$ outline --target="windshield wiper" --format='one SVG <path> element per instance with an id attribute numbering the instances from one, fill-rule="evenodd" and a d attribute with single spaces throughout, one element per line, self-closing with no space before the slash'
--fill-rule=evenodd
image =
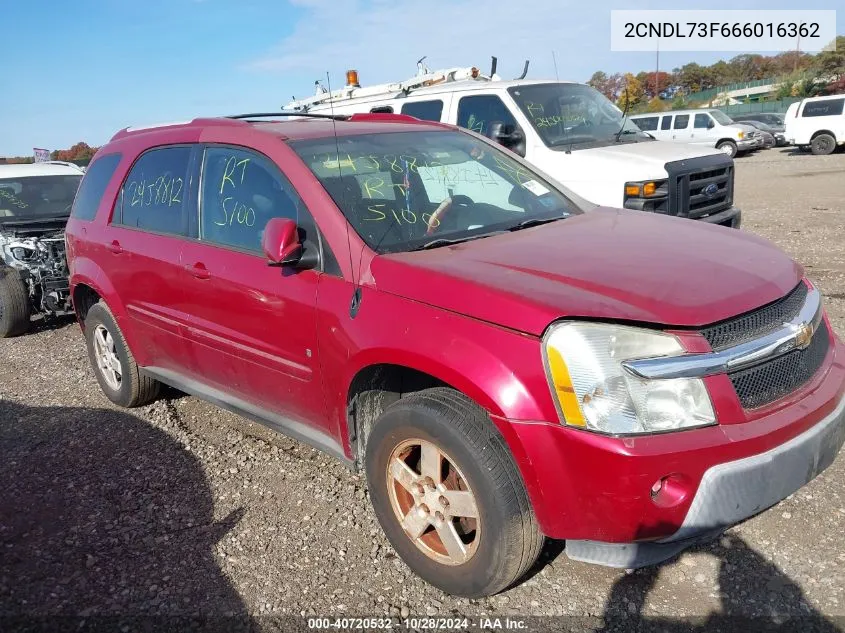
<path id="1" fill-rule="evenodd" d="M 409 250 L 414 251 L 424 250 L 446 246 L 495 235 L 503 233 L 505 231 L 493 231 L 491 232 L 457 238 L 437 238 Z"/>
<path id="2" fill-rule="evenodd" d="M 569 217 L 569 213 L 563 214 L 565 215 L 543 218 L 533 218 L 525 220 L 509 228 L 508 231 L 512 232 L 531 227 L 549 223 Z"/>
<path id="3" fill-rule="evenodd" d="M 625 90 L 625 108 L 623 114 L 622 122 L 619 130 L 615 136 L 615 141 L 618 143 L 625 127 L 627 120 L 628 113 L 630 104 L 630 100 L 628 96 L 627 84 Z"/>

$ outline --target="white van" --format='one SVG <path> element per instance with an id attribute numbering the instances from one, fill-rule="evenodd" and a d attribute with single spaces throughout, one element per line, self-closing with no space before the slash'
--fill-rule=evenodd
<path id="1" fill-rule="evenodd" d="M 785 133 L 787 142 L 805 149 L 809 147 L 813 154 L 820 155 L 830 154 L 835 150 L 836 146 L 845 144 L 845 95 L 833 95 L 822 97 L 806 98 L 789 106 L 785 119 Z"/>
<path id="2" fill-rule="evenodd" d="M 752 126 L 736 123 L 719 109 L 697 110 L 683 110 L 661 113 L 633 115 L 631 118 L 641 130 L 649 133 L 659 140 L 696 145 L 715 148 L 733 158 L 738 153 L 757 149 L 762 145 L 758 140 L 759 133 Z"/>
<path id="3" fill-rule="evenodd" d="M 347 86 L 331 93 L 318 85 L 316 96 L 287 103 L 284 110 L 325 114 L 350 114 L 362 112 L 388 112 L 461 126 L 490 137 L 520 155 L 583 198 L 597 205 L 636 209 L 696 219 L 739 228 L 742 212 L 733 205 L 734 166 L 730 156 L 712 149 L 659 142 L 643 132 L 601 93 L 583 84 L 556 81 L 502 80 L 493 72 L 486 76 L 473 67 L 431 72 L 422 67 L 417 76 L 408 81 L 361 88 L 354 71 L 347 72 Z"/>

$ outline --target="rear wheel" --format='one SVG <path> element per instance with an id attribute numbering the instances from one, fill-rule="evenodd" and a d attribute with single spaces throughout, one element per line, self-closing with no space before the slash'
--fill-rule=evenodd
<path id="1" fill-rule="evenodd" d="M 0 338 L 14 337 L 26 333 L 29 329 L 31 308 L 27 289 L 17 270 L 5 266 L 0 268 Z"/>
<path id="2" fill-rule="evenodd" d="M 722 141 L 717 144 L 715 148 L 732 158 L 736 156 L 738 149 L 736 143 L 727 139 L 726 141 Z"/>
<path id="3" fill-rule="evenodd" d="M 388 407 L 374 426 L 366 443 L 366 470 L 372 504 L 381 525 L 396 551 L 416 574 L 447 593 L 470 597 L 491 595 L 505 589 L 519 579 L 537 559 L 544 540 L 540 532 L 519 472 L 507 447 L 484 411 L 464 396 L 447 388 L 433 388 L 405 397 Z"/>
<path id="4" fill-rule="evenodd" d="M 100 302 L 90 308 L 85 319 L 85 332 L 90 362 L 102 391 L 113 403 L 127 408 L 145 405 L 157 398 L 160 387 L 159 382 L 143 374 L 139 369 L 111 312 L 105 304 Z"/>
<path id="5" fill-rule="evenodd" d="M 823 133 L 814 137 L 811 142 L 810 147 L 813 155 L 827 155 L 832 153 L 837 145 L 835 139 L 831 134 Z"/>

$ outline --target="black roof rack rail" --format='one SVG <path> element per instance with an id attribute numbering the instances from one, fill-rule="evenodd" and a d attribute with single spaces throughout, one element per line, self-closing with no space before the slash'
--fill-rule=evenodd
<path id="1" fill-rule="evenodd" d="M 272 112 L 268 113 L 253 113 L 229 115 L 224 118 L 240 120 L 245 119 L 270 118 L 275 117 L 294 117 L 315 118 L 341 120 L 346 120 L 350 117 L 347 115 L 340 115 L 322 114 L 302 112 Z"/>

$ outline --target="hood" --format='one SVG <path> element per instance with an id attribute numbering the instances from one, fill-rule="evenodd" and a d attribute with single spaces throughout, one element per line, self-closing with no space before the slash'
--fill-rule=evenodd
<path id="1" fill-rule="evenodd" d="M 379 290 L 537 336 L 554 320 L 563 317 L 582 317 L 686 327 L 707 325 L 754 309 L 786 295 L 802 278 L 804 270 L 770 242 L 745 232 L 688 220 L 632 211 L 599 208 L 584 214 L 542 226 L 425 251 L 376 256 L 371 263 L 371 277 Z"/>
<path id="2" fill-rule="evenodd" d="M 68 216 L 55 217 L 23 218 L 18 217 L 10 218 L 0 218 L 0 233 L 8 234 L 17 237 L 34 237 L 51 236 L 55 234 L 62 234 L 68 222 Z"/>
<path id="3" fill-rule="evenodd" d="M 595 179 L 597 174 L 624 173 L 626 181 L 634 181 L 666 177 L 665 163 L 697 158 L 713 154 L 722 156 L 722 153 L 712 148 L 660 141 L 643 141 L 634 143 L 622 142 L 600 147 L 590 147 L 588 151 L 572 150 L 573 164 L 567 162 L 566 171 L 567 177 L 561 180 L 576 179 L 589 176 L 590 180 Z M 556 147 L 553 149 L 565 151 L 568 147 Z"/>

